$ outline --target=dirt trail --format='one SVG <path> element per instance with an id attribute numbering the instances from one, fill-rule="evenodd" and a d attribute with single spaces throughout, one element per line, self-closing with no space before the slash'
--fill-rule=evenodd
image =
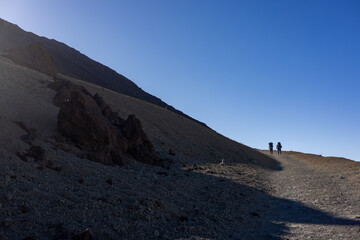
<path id="1" fill-rule="evenodd" d="M 354 167 L 344 163 L 343 169 L 330 170 L 326 165 L 322 168 L 288 153 L 280 155 L 273 154 L 273 157 L 280 162 L 283 168 L 281 171 L 276 171 L 270 174 L 269 181 L 269 188 L 271 194 L 276 197 L 270 208 L 272 221 L 279 225 L 281 230 L 278 234 L 279 238 L 284 239 L 360 239 L 360 201 L 359 182 L 354 182 L 354 178 L 343 174 L 347 169 Z"/>

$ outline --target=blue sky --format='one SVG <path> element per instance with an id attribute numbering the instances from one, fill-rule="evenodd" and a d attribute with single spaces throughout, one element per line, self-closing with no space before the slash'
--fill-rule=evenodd
<path id="1" fill-rule="evenodd" d="M 331 156 L 341 156 L 360 161 L 360 1 L 302 0 L 295 1 L 267 0 L 236 1 L 228 0 L 160 0 L 96 1 L 0 0 L 0 17 L 16 24 L 28 31 L 61 41 L 128 77 L 146 91 L 161 98 L 166 102 L 205 123 L 223 135 L 255 148 L 266 148 L 269 141 L 281 141 L 285 150 L 293 150 Z"/>

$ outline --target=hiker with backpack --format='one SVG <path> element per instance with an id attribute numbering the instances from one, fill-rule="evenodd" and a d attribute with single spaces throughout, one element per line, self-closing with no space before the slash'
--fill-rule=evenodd
<path id="1" fill-rule="evenodd" d="M 277 147 L 278 154 L 279 154 L 283 153 L 281 152 L 282 146 L 280 142 L 279 141 L 276 147 Z"/>
<path id="2" fill-rule="evenodd" d="M 273 143 L 271 142 L 270 141 L 269 146 L 270 154 L 273 154 Z"/>

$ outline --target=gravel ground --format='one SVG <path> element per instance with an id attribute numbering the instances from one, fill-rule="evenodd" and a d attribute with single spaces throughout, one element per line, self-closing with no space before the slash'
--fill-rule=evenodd
<path id="1" fill-rule="evenodd" d="M 334 158 L 326 158 L 313 155 L 297 153 L 285 153 L 281 155 L 274 154 L 273 157 L 281 163 L 283 170 L 270 173 L 268 184 L 269 192 L 274 196 L 282 200 L 278 203 L 271 204 L 271 210 L 274 222 L 278 224 L 282 230 L 279 235 L 282 239 L 360 239 L 360 164 L 356 162 L 344 159 Z"/>

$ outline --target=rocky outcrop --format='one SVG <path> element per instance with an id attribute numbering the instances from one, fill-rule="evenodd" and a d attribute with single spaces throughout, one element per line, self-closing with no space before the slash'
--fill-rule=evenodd
<path id="1" fill-rule="evenodd" d="M 121 130 L 122 136 L 126 138 L 127 144 L 127 152 L 140 162 L 155 164 L 157 162 L 149 162 L 149 156 L 155 156 L 152 143 L 148 140 L 146 135 L 143 131 L 139 118 L 138 120 L 135 115 L 129 115 L 126 120 L 121 119 L 116 112 L 113 112 L 108 104 L 105 103 L 101 96 L 97 94 L 93 97 L 97 103 L 101 108 L 102 114 L 116 127 Z M 150 159 L 155 159 L 154 157 Z"/>
<path id="2" fill-rule="evenodd" d="M 4 51 L 5 55 L 4 56 L 11 59 L 15 63 L 35 70 L 46 74 L 50 76 L 55 76 L 57 71 L 56 70 L 52 56 L 48 53 L 40 42 L 36 42 L 26 47 L 18 47 L 9 49 Z"/>
<path id="3" fill-rule="evenodd" d="M 99 95 L 92 96 L 86 89 L 82 87 L 63 80 L 58 80 L 48 86 L 58 92 L 54 99 L 54 104 L 60 107 L 57 126 L 59 132 L 64 136 L 69 139 L 78 147 L 89 152 L 88 159 L 109 165 L 112 164 L 123 165 L 123 157 L 126 153 L 131 156 L 136 160 L 144 163 L 156 165 L 160 163 L 157 159 L 153 149 L 153 146 L 142 129 L 141 123 L 134 115 L 130 115 L 126 120 L 119 117 Z"/>

